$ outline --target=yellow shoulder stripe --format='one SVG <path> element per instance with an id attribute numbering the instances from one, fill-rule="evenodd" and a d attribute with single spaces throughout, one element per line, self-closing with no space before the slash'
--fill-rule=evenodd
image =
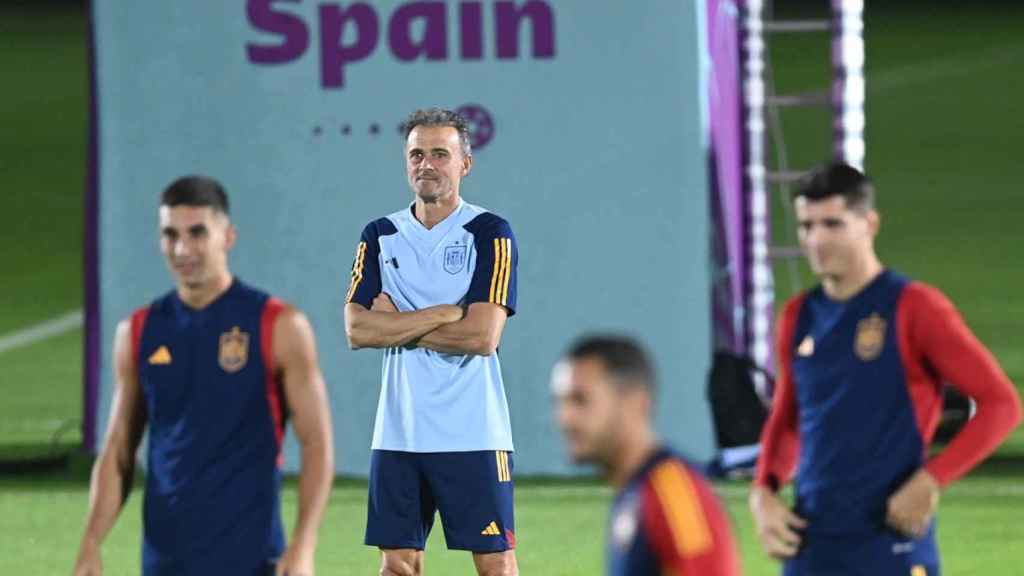
<path id="1" fill-rule="evenodd" d="M 494 246 L 494 266 L 491 281 L 488 302 L 507 305 L 508 288 L 511 271 L 512 257 L 511 242 L 511 238 L 496 238 L 493 240 Z"/>
<path id="2" fill-rule="evenodd" d="M 686 558 L 703 553 L 712 547 L 711 531 L 695 486 L 683 464 L 674 460 L 668 460 L 657 466 L 651 475 L 651 483 L 657 498 L 662 507 L 674 543 L 679 553 Z"/>
<path id="3" fill-rule="evenodd" d="M 357 289 L 363 278 L 363 272 L 365 260 L 365 254 L 367 246 L 366 242 L 360 242 L 357 248 L 352 270 L 350 285 L 345 300 L 348 304 L 355 295 Z"/>

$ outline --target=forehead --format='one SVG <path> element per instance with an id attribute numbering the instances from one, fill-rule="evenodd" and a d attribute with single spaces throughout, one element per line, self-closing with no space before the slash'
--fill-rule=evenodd
<path id="1" fill-rule="evenodd" d="M 174 207 L 166 206 L 161 206 L 159 212 L 160 227 L 166 227 L 186 229 L 197 224 L 209 224 L 217 220 L 220 213 L 216 211 L 210 206 L 193 206 L 179 205 Z"/>
<path id="2" fill-rule="evenodd" d="M 562 360 L 554 367 L 551 384 L 553 393 L 557 396 L 564 396 L 571 393 L 587 393 L 606 388 L 610 384 L 607 371 L 601 361 L 595 358 L 584 358 L 576 360 Z"/>
<path id="3" fill-rule="evenodd" d="M 459 148 L 459 134 L 456 128 L 449 126 L 421 126 L 414 127 L 408 136 L 406 145 L 407 149 L 419 148 L 424 149 L 442 148 L 455 149 Z"/>
<path id="4" fill-rule="evenodd" d="M 803 218 L 823 218 L 830 217 L 834 218 L 841 217 L 851 212 L 847 206 L 845 198 L 838 195 L 819 200 L 811 200 L 805 197 L 798 197 L 795 201 L 795 209 L 798 217 Z"/>

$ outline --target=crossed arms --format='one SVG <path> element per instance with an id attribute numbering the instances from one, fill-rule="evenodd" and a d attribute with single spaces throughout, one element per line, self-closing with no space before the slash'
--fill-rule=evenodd
<path id="1" fill-rule="evenodd" d="M 387 294 L 383 292 L 376 296 L 370 309 L 356 302 L 349 302 L 344 309 L 346 334 L 350 348 L 384 348 L 406 346 L 420 347 L 443 353 L 489 356 L 497 350 L 508 314 L 506 308 L 498 304 L 487 302 L 476 302 L 465 308 L 453 305 L 440 305 L 408 312 L 399 312 Z"/>

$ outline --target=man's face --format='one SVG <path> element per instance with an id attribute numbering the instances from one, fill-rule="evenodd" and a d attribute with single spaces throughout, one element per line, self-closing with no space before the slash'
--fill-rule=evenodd
<path id="1" fill-rule="evenodd" d="M 576 360 L 563 360 L 553 370 L 551 386 L 555 402 L 556 420 L 565 438 L 571 458 L 576 463 L 606 464 L 616 451 L 623 426 L 624 414 L 622 398 L 601 360 L 594 358 L 584 358 Z"/>
<path id="2" fill-rule="evenodd" d="M 161 250 L 170 271 L 178 285 L 194 289 L 201 288 L 219 275 L 227 273 L 227 254 L 235 242 L 236 234 L 226 215 L 206 206 L 188 206 L 180 205 L 175 207 L 161 206 L 159 212 Z"/>
<path id="3" fill-rule="evenodd" d="M 799 242 L 813 272 L 822 277 L 843 277 L 849 273 L 854 265 L 873 251 L 873 240 L 878 231 L 879 219 L 874 210 L 854 210 L 847 207 L 845 199 L 838 195 L 821 200 L 812 201 L 804 197 L 798 197 L 795 202 Z"/>
<path id="4" fill-rule="evenodd" d="M 472 163 L 472 158 L 463 155 L 457 129 L 449 126 L 416 126 L 409 134 L 406 145 L 406 161 L 408 182 L 418 198 L 427 203 L 435 203 L 458 193 L 461 179 L 468 174 Z"/>

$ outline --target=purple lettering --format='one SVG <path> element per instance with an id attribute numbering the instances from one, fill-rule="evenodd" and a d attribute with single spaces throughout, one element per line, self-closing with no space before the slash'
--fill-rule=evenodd
<path id="1" fill-rule="evenodd" d="M 518 57 L 519 51 L 519 29 L 523 19 L 529 18 L 532 26 L 533 58 L 550 58 L 554 57 L 555 48 L 554 43 L 554 19 L 550 6 L 542 0 L 529 0 L 519 7 L 512 1 L 500 1 L 495 3 L 496 13 L 497 58 L 502 59 L 513 59 Z"/>
<path id="2" fill-rule="evenodd" d="M 553 9 L 549 0 L 458 0 L 458 34 L 459 56 L 449 55 L 449 0 L 395 0 L 393 11 L 387 21 L 386 40 L 395 60 L 407 62 L 417 60 L 440 61 L 456 58 L 466 61 L 481 61 L 484 56 L 485 40 L 485 6 L 493 6 L 494 56 L 499 60 L 520 59 L 520 38 L 529 34 L 531 48 L 522 48 L 524 58 L 551 59 L 555 57 L 555 25 Z M 307 23 L 302 16 L 288 11 L 281 4 L 299 5 L 304 0 L 245 0 L 246 16 L 252 28 L 262 34 L 272 36 L 247 42 L 245 48 L 249 61 L 255 64 L 280 64 L 295 61 L 304 55 L 311 43 L 311 30 L 319 29 L 320 83 L 324 89 L 340 89 L 346 86 L 346 67 L 369 57 L 383 40 L 382 23 L 386 14 L 378 15 L 375 3 L 365 0 L 348 3 L 330 0 L 320 0 L 315 22 Z"/>
<path id="3" fill-rule="evenodd" d="M 447 56 L 447 23 L 445 3 L 440 1 L 420 1 L 403 5 L 392 15 L 389 25 L 389 40 L 392 53 L 400 60 L 409 61 L 416 59 L 420 54 L 425 54 L 427 60 L 444 60 Z M 420 18 L 424 25 L 422 39 L 417 43 L 412 38 L 412 23 Z"/>
<path id="4" fill-rule="evenodd" d="M 379 32 L 379 23 L 374 9 L 366 3 L 357 2 L 344 9 L 339 5 L 324 4 L 319 7 L 321 55 L 321 83 L 324 88 L 342 88 L 345 82 L 344 67 L 347 63 L 362 60 L 372 52 L 377 44 Z M 343 43 L 346 26 L 350 21 L 356 34 L 354 40 L 348 43 Z"/>
<path id="5" fill-rule="evenodd" d="M 300 57 L 308 47 L 309 43 L 308 31 L 302 19 L 286 12 L 275 12 L 272 5 L 276 2 L 298 3 L 302 0 L 248 0 L 246 6 L 247 16 L 251 25 L 264 32 L 284 37 L 279 44 L 267 45 L 250 43 L 246 45 L 248 59 L 255 64 L 279 64 L 291 61 Z"/>
<path id="6" fill-rule="evenodd" d="M 483 29 L 481 4 L 477 2 L 461 2 L 460 7 L 461 54 L 464 60 L 481 60 L 483 55 L 483 42 L 482 33 Z"/>

